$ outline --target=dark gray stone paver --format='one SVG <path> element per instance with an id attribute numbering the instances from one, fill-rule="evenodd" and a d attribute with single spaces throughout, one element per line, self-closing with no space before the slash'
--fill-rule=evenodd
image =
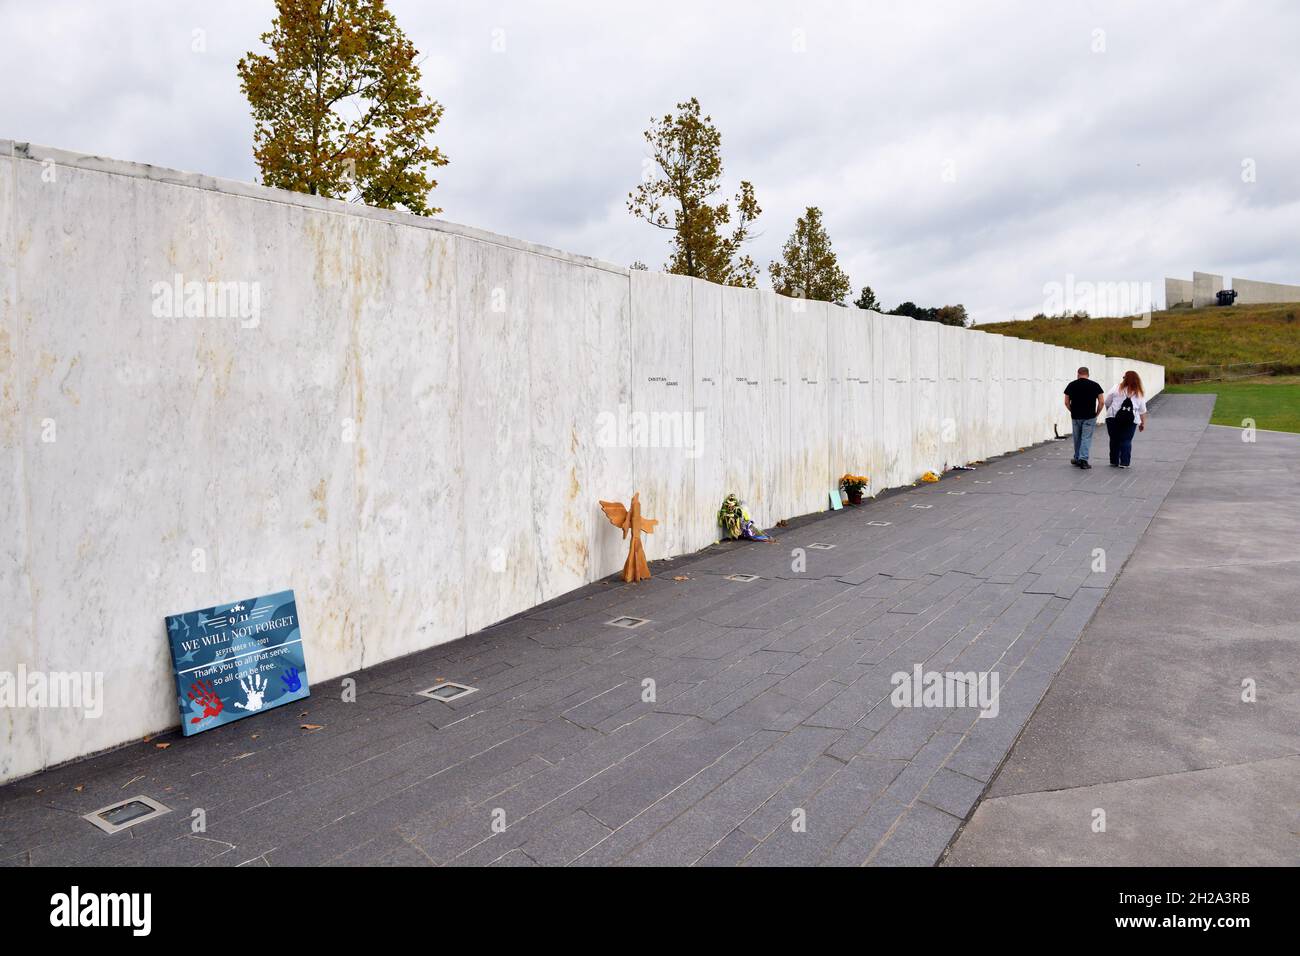
<path id="1" fill-rule="evenodd" d="M 947 865 L 1231 866 L 1300 865 L 1300 760 L 1297 749 L 1300 600 L 1300 500 L 1294 489 L 1300 464 L 1300 435 L 1270 432 L 1244 437 L 1241 429 L 1212 425 L 1201 432 L 1195 450 L 1140 542 L 1131 534 L 1122 543 L 1133 556 L 1078 641 L 1068 634 L 1085 608 L 1077 594 L 1024 660 L 1018 675 L 1036 672 L 1051 684 L 963 831 L 944 857 Z M 1213 396 L 1179 396 L 1179 409 L 1200 402 L 1208 412 Z M 1092 827 L 1098 808 L 1106 812 L 1106 831 Z M 1253 699 L 1243 699 L 1244 680 L 1258 688 Z M 1105 586 L 1119 569 L 1111 561 Z M 991 763 L 992 744 L 980 753 Z"/>
<path id="2" fill-rule="evenodd" d="M 1156 404 L 1133 471 L 1106 469 L 1105 434 L 1099 431 L 1091 473 L 1069 467 L 1067 443 L 1053 442 L 840 513 L 792 521 L 773 544 L 725 544 L 657 566 L 655 578 L 634 587 L 603 581 L 473 636 L 357 673 L 357 702 L 345 704 L 328 684 L 292 713 L 278 710 L 189 740 L 167 733 L 163 751 L 146 742 L 0 787 L 0 864 L 203 865 L 929 865 L 936 862 L 981 796 L 1138 542 L 1206 425 L 1208 404 L 1170 395 Z M 981 719 L 971 707 L 894 707 L 892 676 L 920 664 L 925 671 L 998 674 L 998 716 Z M 76 819 L 126 791 L 151 794 L 178 811 L 111 838 Z M 442 677 L 472 684 L 479 692 L 447 705 L 413 696 Z M 790 550 L 820 541 L 837 545 L 830 551 L 806 550 L 807 572 L 792 572 Z M 632 632 L 604 624 L 622 613 L 651 619 Z M 190 830 L 195 807 L 208 815 L 205 833 Z M 1092 571 L 1093 549 L 1106 549 L 1107 569 Z M 739 572 L 762 575 L 750 584 L 724 580 Z"/>

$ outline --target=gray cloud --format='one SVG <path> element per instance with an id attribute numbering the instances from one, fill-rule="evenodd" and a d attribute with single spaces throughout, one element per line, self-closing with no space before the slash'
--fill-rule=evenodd
<path id="1" fill-rule="evenodd" d="M 438 139 L 453 163 L 440 172 L 436 198 L 446 218 L 625 264 L 639 258 L 656 267 L 666 259 L 665 235 L 627 216 L 623 201 L 640 174 L 645 122 L 694 94 L 722 129 L 728 190 L 751 178 L 764 211 L 752 253 L 763 264 L 775 256 L 804 205 L 819 205 L 854 285 L 870 284 L 885 302 L 964 303 L 980 322 L 1028 316 L 1042 307 L 1046 282 L 1148 280 L 1201 268 L 1277 281 L 1300 281 L 1293 245 L 1300 228 L 1300 131 L 1294 122 L 1300 79 L 1291 67 L 1300 7 L 1283 2 L 1037 4 L 1033 3 L 660 3 L 653 5 L 506 2 L 475 4 L 389 0 L 424 56 L 425 88 L 447 106 Z M 255 179 L 249 120 L 233 65 L 269 25 L 274 4 L 141 0 L 131 3 L 0 0 L 0 77 L 8 93 L 0 136 L 248 180 Z M 1242 182 L 1242 161 L 1256 163 L 1256 182 Z M 192 50 L 198 29 L 206 49 Z"/>

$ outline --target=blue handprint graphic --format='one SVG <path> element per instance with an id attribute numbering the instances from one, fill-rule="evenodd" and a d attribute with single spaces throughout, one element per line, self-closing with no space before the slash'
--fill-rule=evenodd
<path id="1" fill-rule="evenodd" d="M 301 689 L 301 679 L 297 667 L 291 667 L 280 676 L 285 685 L 286 691 L 291 693 L 296 692 Z"/>

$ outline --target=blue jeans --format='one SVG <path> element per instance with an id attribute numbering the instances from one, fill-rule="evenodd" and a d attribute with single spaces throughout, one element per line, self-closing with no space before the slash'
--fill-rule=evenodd
<path id="1" fill-rule="evenodd" d="M 1074 459 L 1078 461 L 1087 461 L 1088 459 L 1096 423 L 1095 419 L 1072 419 L 1072 430 L 1074 453 Z"/>
<path id="2" fill-rule="evenodd" d="M 1130 465 L 1132 444 L 1137 428 L 1136 421 L 1126 427 L 1118 426 L 1114 418 L 1107 418 L 1106 423 L 1110 444 L 1110 463 L 1126 466 Z"/>

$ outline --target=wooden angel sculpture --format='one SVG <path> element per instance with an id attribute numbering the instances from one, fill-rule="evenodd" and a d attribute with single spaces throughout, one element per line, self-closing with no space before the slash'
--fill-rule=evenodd
<path id="1" fill-rule="evenodd" d="M 638 492 L 632 496 L 630 509 L 618 502 L 599 501 L 599 504 L 612 524 L 622 530 L 625 541 L 630 531 L 632 538 L 629 553 L 623 569 L 622 579 L 629 583 L 651 578 L 640 533 L 652 533 L 658 519 L 642 518 Z"/>

